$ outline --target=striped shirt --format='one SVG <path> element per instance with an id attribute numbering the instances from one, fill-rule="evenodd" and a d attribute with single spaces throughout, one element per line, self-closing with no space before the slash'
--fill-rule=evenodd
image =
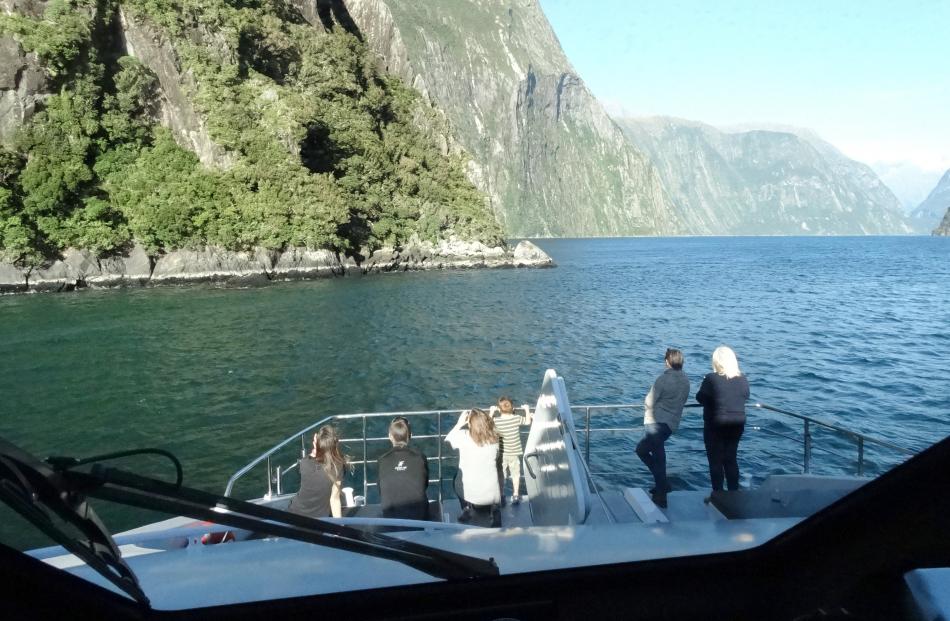
<path id="1" fill-rule="evenodd" d="M 493 421 L 496 429 L 501 439 L 502 449 L 502 453 L 508 455 L 519 455 L 523 452 L 520 434 L 520 426 L 528 423 L 526 417 L 512 414 L 508 415 L 499 414 L 494 417 Z"/>

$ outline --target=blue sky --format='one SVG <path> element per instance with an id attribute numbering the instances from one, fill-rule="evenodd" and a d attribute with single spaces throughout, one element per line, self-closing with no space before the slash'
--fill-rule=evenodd
<path id="1" fill-rule="evenodd" d="M 722 125 L 750 122 L 781 123 L 811 128 L 852 157 L 868 162 L 910 162 L 921 168 L 943 171 L 950 167 L 950 0 L 907 2 L 812 0 L 781 1 L 607 0 L 539 0 L 573 66 L 592 91 L 613 114 L 621 110 L 633 116 L 670 115 Z"/>

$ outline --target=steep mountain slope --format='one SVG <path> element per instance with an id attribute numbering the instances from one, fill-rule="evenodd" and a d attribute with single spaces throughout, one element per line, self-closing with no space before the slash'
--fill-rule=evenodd
<path id="1" fill-rule="evenodd" d="M 942 221 L 933 232 L 934 235 L 941 236 L 950 236 L 950 207 L 948 207 Z"/>
<path id="2" fill-rule="evenodd" d="M 414 0 L 344 0 L 348 13 L 388 70 L 423 92 L 445 115 L 446 127 L 440 130 L 448 149 L 455 141 L 474 157 L 469 177 L 492 197 L 493 210 L 509 234 L 519 236 L 563 236 L 673 234 L 684 231 L 651 163 L 626 140 L 571 67 L 536 0 L 458 0 L 450 2 L 421 2 Z"/>
<path id="3" fill-rule="evenodd" d="M 901 162 L 873 162 L 869 164 L 872 169 L 881 181 L 893 192 L 900 202 L 906 213 L 911 213 L 927 196 L 939 180 L 942 172 L 923 169 L 911 162 L 903 161 Z"/>
<path id="4" fill-rule="evenodd" d="M 941 219 L 950 207 L 950 169 L 943 176 L 927 197 L 912 213 L 912 217 L 922 222 L 923 226 L 929 229 L 941 223 Z"/>
<path id="5" fill-rule="evenodd" d="M 5 110 L 0 139 L 0 259 L 31 267 L 60 256 L 69 247 L 101 254 L 123 253 L 138 244 L 152 257 L 177 248 L 280 251 L 293 247 L 326 249 L 360 259 L 379 249 L 421 239 L 431 243 L 456 238 L 503 245 L 502 232 L 485 198 L 466 178 L 464 157 L 448 154 L 418 127 L 437 112 L 397 78 L 379 72 L 367 46 L 332 17 L 313 25 L 288 0 L 252 0 L 235 4 L 225 0 L 3 0 L 0 30 L 0 109 Z"/>
<path id="6" fill-rule="evenodd" d="M 867 166 L 851 160 L 813 134 L 797 135 L 789 132 L 756 130 L 728 133 L 702 123 L 665 117 L 618 119 L 619 124 L 630 141 L 651 155 L 688 229 L 700 234 L 887 234 L 911 232 L 897 200 Z"/>

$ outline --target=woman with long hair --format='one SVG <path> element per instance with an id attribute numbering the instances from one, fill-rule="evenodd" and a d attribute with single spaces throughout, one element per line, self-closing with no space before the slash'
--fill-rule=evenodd
<path id="1" fill-rule="evenodd" d="M 292 500 L 288 508 L 290 512 L 314 518 L 342 516 L 342 506 L 340 497 L 343 477 L 349 461 L 341 452 L 339 438 L 334 427 L 327 425 L 318 430 L 313 436 L 312 449 L 308 457 L 301 459 L 298 464 L 300 476 L 300 490 Z"/>
<path id="2" fill-rule="evenodd" d="M 464 513 L 459 519 L 464 521 L 474 509 L 488 507 L 492 515 L 492 525 L 500 525 L 500 519 L 495 523 L 501 498 L 498 473 L 498 461 L 499 437 L 490 416 L 484 411 L 476 408 L 462 413 L 452 430 L 447 434 L 445 439 L 451 446 L 459 451 L 459 467 L 461 483 L 460 498 Z"/>
<path id="3" fill-rule="evenodd" d="M 745 404 L 750 394 L 748 381 L 740 371 L 737 358 L 733 350 L 726 346 L 720 346 L 713 352 L 712 361 L 713 373 L 706 374 L 695 399 L 704 406 L 703 414 L 704 426 L 703 434 L 713 491 L 722 491 L 724 480 L 729 490 L 739 490 L 739 470 L 737 460 L 737 452 L 739 441 L 743 433 L 746 419 Z"/>

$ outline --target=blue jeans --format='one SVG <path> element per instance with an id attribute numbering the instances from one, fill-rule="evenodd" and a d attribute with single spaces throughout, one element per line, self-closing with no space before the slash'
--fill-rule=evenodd
<path id="1" fill-rule="evenodd" d="M 656 495 L 665 496 L 669 489 L 666 473 L 666 459 L 664 443 L 672 433 L 670 427 L 665 423 L 645 424 L 645 436 L 638 444 L 636 448 L 637 455 L 649 469 L 654 477 Z"/>

